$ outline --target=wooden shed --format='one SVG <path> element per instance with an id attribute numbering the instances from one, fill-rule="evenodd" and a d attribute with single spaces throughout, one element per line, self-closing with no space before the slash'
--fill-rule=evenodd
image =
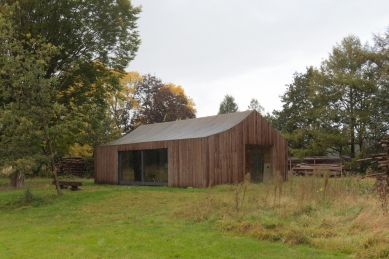
<path id="1" fill-rule="evenodd" d="M 114 141 L 95 148 L 95 183 L 106 184 L 164 185 L 178 187 L 205 187 L 210 185 L 236 183 L 244 179 L 245 174 L 250 173 L 252 181 L 258 182 L 267 181 L 273 177 L 273 172 L 279 171 L 286 179 L 288 160 L 288 151 L 287 142 L 257 111 L 246 111 L 178 121 L 144 125 L 140 126 L 130 133 Z"/>

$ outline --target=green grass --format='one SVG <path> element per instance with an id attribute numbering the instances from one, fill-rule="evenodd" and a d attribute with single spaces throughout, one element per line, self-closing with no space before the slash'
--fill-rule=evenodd
<path id="1" fill-rule="evenodd" d="M 162 187 L 148 187 L 95 185 L 89 180 L 83 180 L 84 184 L 81 191 L 75 192 L 64 190 L 64 196 L 55 197 L 55 190 L 50 180 L 42 179 L 26 180 L 26 188 L 19 190 L 12 190 L 6 187 L 8 180 L 0 178 L 0 258 L 346 258 L 345 253 L 320 250 L 304 245 L 289 246 L 280 242 L 267 242 L 244 234 L 218 230 L 213 221 L 197 221 L 184 213 L 194 207 L 201 209 L 198 204 L 211 192 L 217 195 L 229 194 L 229 187 L 219 187 L 208 190 L 196 189 L 185 189 Z M 26 203 L 24 198 L 28 188 L 33 197 L 32 201 Z M 272 229 L 272 222 L 268 224 Z"/>

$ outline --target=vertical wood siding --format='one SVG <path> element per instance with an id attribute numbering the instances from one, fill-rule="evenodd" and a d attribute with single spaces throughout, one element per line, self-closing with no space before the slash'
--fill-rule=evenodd
<path id="1" fill-rule="evenodd" d="M 94 175 L 95 183 L 102 184 L 118 184 L 118 146 L 102 146 L 100 147 L 96 147 L 94 151 L 94 157 L 95 155 L 94 164 L 95 171 Z"/>
<path id="2" fill-rule="evenodd" d="M 246 172 L 245 167 L 245 149 L 246 145 L 259 145 L 267 147 L 271 147 L 273 162 L 272 168 L 274 172 L 278 171 L 282 173 L 286 180 L 288 151 L 286 140 L 261 116 L 257 112 L 253 112 L 243 120 L 243 121 L 227 131 L 207 137 L 201 138 L 177 140 L 161 141 L 111 146 L 100 146 L 95 149 L 95 182 L 99 183 L 118 184 L 118 151 L 140 150 L 166 148 L 168 149 L 168 185 L 173 187 L 186 187 L 191 186 L 196 187 L 220 184 L 236 183 L 242 181 Z"/>

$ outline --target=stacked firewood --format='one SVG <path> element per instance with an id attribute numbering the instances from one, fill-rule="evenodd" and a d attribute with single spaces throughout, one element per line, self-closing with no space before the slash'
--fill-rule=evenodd
<path id="1" fill-rule="evenodd" d="M 80 177 L 91 176 L 92 173 L 93 175 L 93 162 L 89 161 L 87 161 L 82 157 L 64 157 L 59 160 L 57 167 L 59 176 L 60 175 L 64 175 L 69 176 Z"/>
<path id="2" fill-rule="evenodd" d="M 383 148 L 385 152 L 383 153 L 373 155 L 369 158 L 362 159 L 356 160 L 360 162 L 364 161 L 368 161 L 370 160 L 373 167 L 376 163 L 379 171 L 380 172 L 374 172 L 373 174 L 369 174 L 366 176 L 373 176 L 377 177 L 377 179 L 387 178 L 389 175 L 389 135 L 388 135 L 378 143 L 383 147 Z"/>
<path id="3" fill-rule="evenodd" d="M 360 161 L 364 161 L 371 160 L 372 166 L 377 165 L 378 172 L 374 172 L 371 168 L 370 173 L 365 176 L 370 177 L 376 177 L 377 180 L 370 190 L 373 192 L 377 192 L 379 195 L 379 200 L 381 201 L 381 205 L 385 213 L 387 213 L 389 188 L 389 135 L 385 135 L 387 136 L 378 143 L 384 148 L 384 153 L 377 154 L 372 156 L 371 158 L 357 160 Z"/>
<path id="4" fill-rule="evenodd" d="M 295 165 L 292 169 L 293 174 L 298 175 L 321 175 L 328 170 L 330 177 L 340 177 L 346 168 L 343 162 L 344 162 L 345 158 L 341 157 L 327 156 L 316 156 L 312 157 L 304 157 L 304 163 L 300 163 Z"/>
<path id="5" fill-rule="evenodd" d="M 375 162 L 376 160 L 378 164 L 378 168 L 379 168 L 385 172 L 386 172 L 387 175 L 389 175 L 389 135 L 387 135 L 384 139 L 379 142 L 385 151 L 386 152 L 381 155 L 383 156 L 376 156 L 375 158 Z"/>
<path id="6" fill-rule="evenodd" d="M 315 175 L 318 173 L 323 174 L 323 172 L 328 171 L 330 175 L 330 177 L 339 177 L 341 176 L 343 171 L 344 171 L 344 165 L 340 164 L 314 164 L 316 165 L 310 164 L 298 164 L 293 168 L 293 172 L 297 175 Z"/>
<path id="7" fill-rule="evenodd" d="M 381 145 L 385 152 L 380 154 L 372 155 L 370 158 L 360 159 L 357 161 L 364 161 L 371 160 L 371 165 L 377 164 L 377 168 L 382 172 L 377 172 L 373 174 L 369 174 L 369 176 L 377 176 L 377 178 L 381 178 L 384 176 L 389 176 L 389 135 L 386 135 L 386 137 L 378 143 Z"/>

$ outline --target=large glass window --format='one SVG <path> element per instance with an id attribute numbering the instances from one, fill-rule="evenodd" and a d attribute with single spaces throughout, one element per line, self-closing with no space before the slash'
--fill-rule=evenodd
<path id="1" fill-rule="evenodd" d="M 143 152 L 144 178 L 144 182 L 155 182 L 168 183 L 168 170 L 167 153 L 167 149 L 157 149 L 155 150 L 144 150 Z"/>
<path id="2" fill-rule="evenodd" d="M 143 150 L 127 151 L 119 152 L 119 184 L 129 184 L 134 183 L 134 184 L 161 185 L 166 185 L 168 182 L 168 168 L 167 149 L 155 149 L 151 150 Z"/>
<path id="3" fill-rule="evenodd" d="M 125 152 L 119 152 L 120 160 L 121 177 L 121 181 L 130 182 L 138 181 L 142 181 L 142 174 L 141 155 L 141 151 L 127 151 Z"/>

